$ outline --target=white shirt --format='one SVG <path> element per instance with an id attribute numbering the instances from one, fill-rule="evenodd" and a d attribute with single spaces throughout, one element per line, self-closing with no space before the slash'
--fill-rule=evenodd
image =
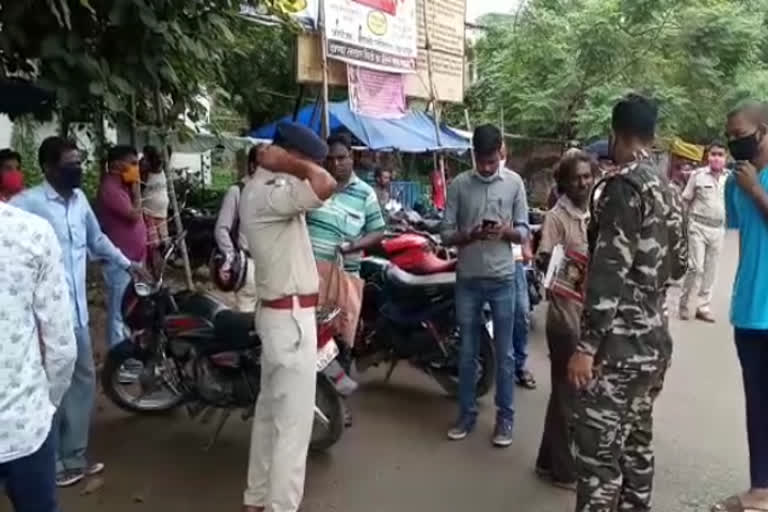
<path id="1" fill-rule="evenodd" d="M 60 245 L 51 225 L 41 218 L 0 202 L 0 464 L 33 454 L 40 448 L 48 436 L 55 411 L 69 385 L 74 368 L 76 351 L 72 309 Z"/>
<path id="2" fill-rule="evenodd" d="M 725 221 L 725 197 L 724 193 L 725 185 L 729 173 L 725 170 L 717 174 L 712 173 L 708 166 L 696 170 L 690 177 L 685 188 L 682 193 L 682 198 L 690 204 L 690 213 L 715 221 Z"/>
<path id="3" fill-rule="evenodd" d="M 145 183 L 142 202 L 143 209 L 146 214 L 152 217 L 165 219 L 168 215 L 169 199 L 166 176 L 163 172 L 155 173 L 150 172 Z"/>

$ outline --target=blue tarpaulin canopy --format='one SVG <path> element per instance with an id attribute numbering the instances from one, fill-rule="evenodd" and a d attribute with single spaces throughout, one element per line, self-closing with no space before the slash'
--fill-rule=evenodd
<path id="1" fill-rule="evenodd" d="M 440 144 L 437 143 L 433 118 L 425 113 L 411 111 L 400 119 L 381 119 L 368 117 L 352 112 L 347 101 L 330 103 L 329 108 L 331 134 L 346 129 L 370 149 L 377 150 L 396 149 L 403 152 L 418 153 L 437 150 L 466 150 L 470 148 L 470 141 L 445 126 L 441 126 Z M 303 108 L 299 111 L 296 121 L 308 126 L 320 134 L 322 112 L 318 103 Z M 270 139 L 274 137 L 277 124 L 294 120 L 290 115 L 251 132 L 249 137 Z"/>

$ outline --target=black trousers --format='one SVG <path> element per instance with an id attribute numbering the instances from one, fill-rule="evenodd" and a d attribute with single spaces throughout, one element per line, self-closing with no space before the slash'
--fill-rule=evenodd
<path id="1" fill-rule="evenodd" d="M 543 434 L 536 464 L 538 469 L 549 472 L 554 481 L 566 483 L 575 482 L 576 478 L 576 470 L 571 448 L 570 422 L 572 414 L 572 406 L 575 395 L 574 391 L 567 379 L 567 369 L 569 360 L 575 349 L 577 341 L 577 333 L 570 333 L 547 322 L 546 335 L 550 353 L 551 367 L 551 392 L 547 408 Z"/>

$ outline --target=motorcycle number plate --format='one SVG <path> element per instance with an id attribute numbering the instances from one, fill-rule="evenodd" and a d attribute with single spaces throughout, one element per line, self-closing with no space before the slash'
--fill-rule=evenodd
<path id="1" fill-rule="evenodd" d="M 339 354 L 339 349 L 335 341 L 331 339 L 321 348 L 317 351 L 317 371 L 320 372 L 324 370 Z"/>

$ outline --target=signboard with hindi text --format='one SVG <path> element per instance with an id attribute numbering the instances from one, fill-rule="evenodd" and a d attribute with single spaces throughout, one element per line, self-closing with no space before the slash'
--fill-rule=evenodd
<path id="1" fill-rule="evenodd" d="M 410 73 L 415 71 L 416 67 L 418 32 L 417 31 L 416 0 L 325 0 L 324 7 L 328 57 L 367 68 L 398 73 Z"/>
<path id="2" fill-rule="evenodd" d="M 464 23 L 466 0 L 427 0 L 427 19 L 432 50 L 432 68 L 436 97 L 440 102 L 459 103 L 463 102 L 465 86 L 465 68 Z M 405 96 L 430 100 L 429 76 L 427 65 L 427 52 L 425 48 L 424 13 L 422 0 L 416 0 L 418 43 L 418 53 L 415 66 L 415 73 L 405 74 Z M 301 83 L 322 83 L 322 61 L 320 39 L 317 34 L 304 33 L 298 36 L 297 49 L 298 56 L 297 81 Z M 329 84 L 333 86 L 347 86 L 347 72 L 344 63 L 336 60 L 328 60 Z"/>

